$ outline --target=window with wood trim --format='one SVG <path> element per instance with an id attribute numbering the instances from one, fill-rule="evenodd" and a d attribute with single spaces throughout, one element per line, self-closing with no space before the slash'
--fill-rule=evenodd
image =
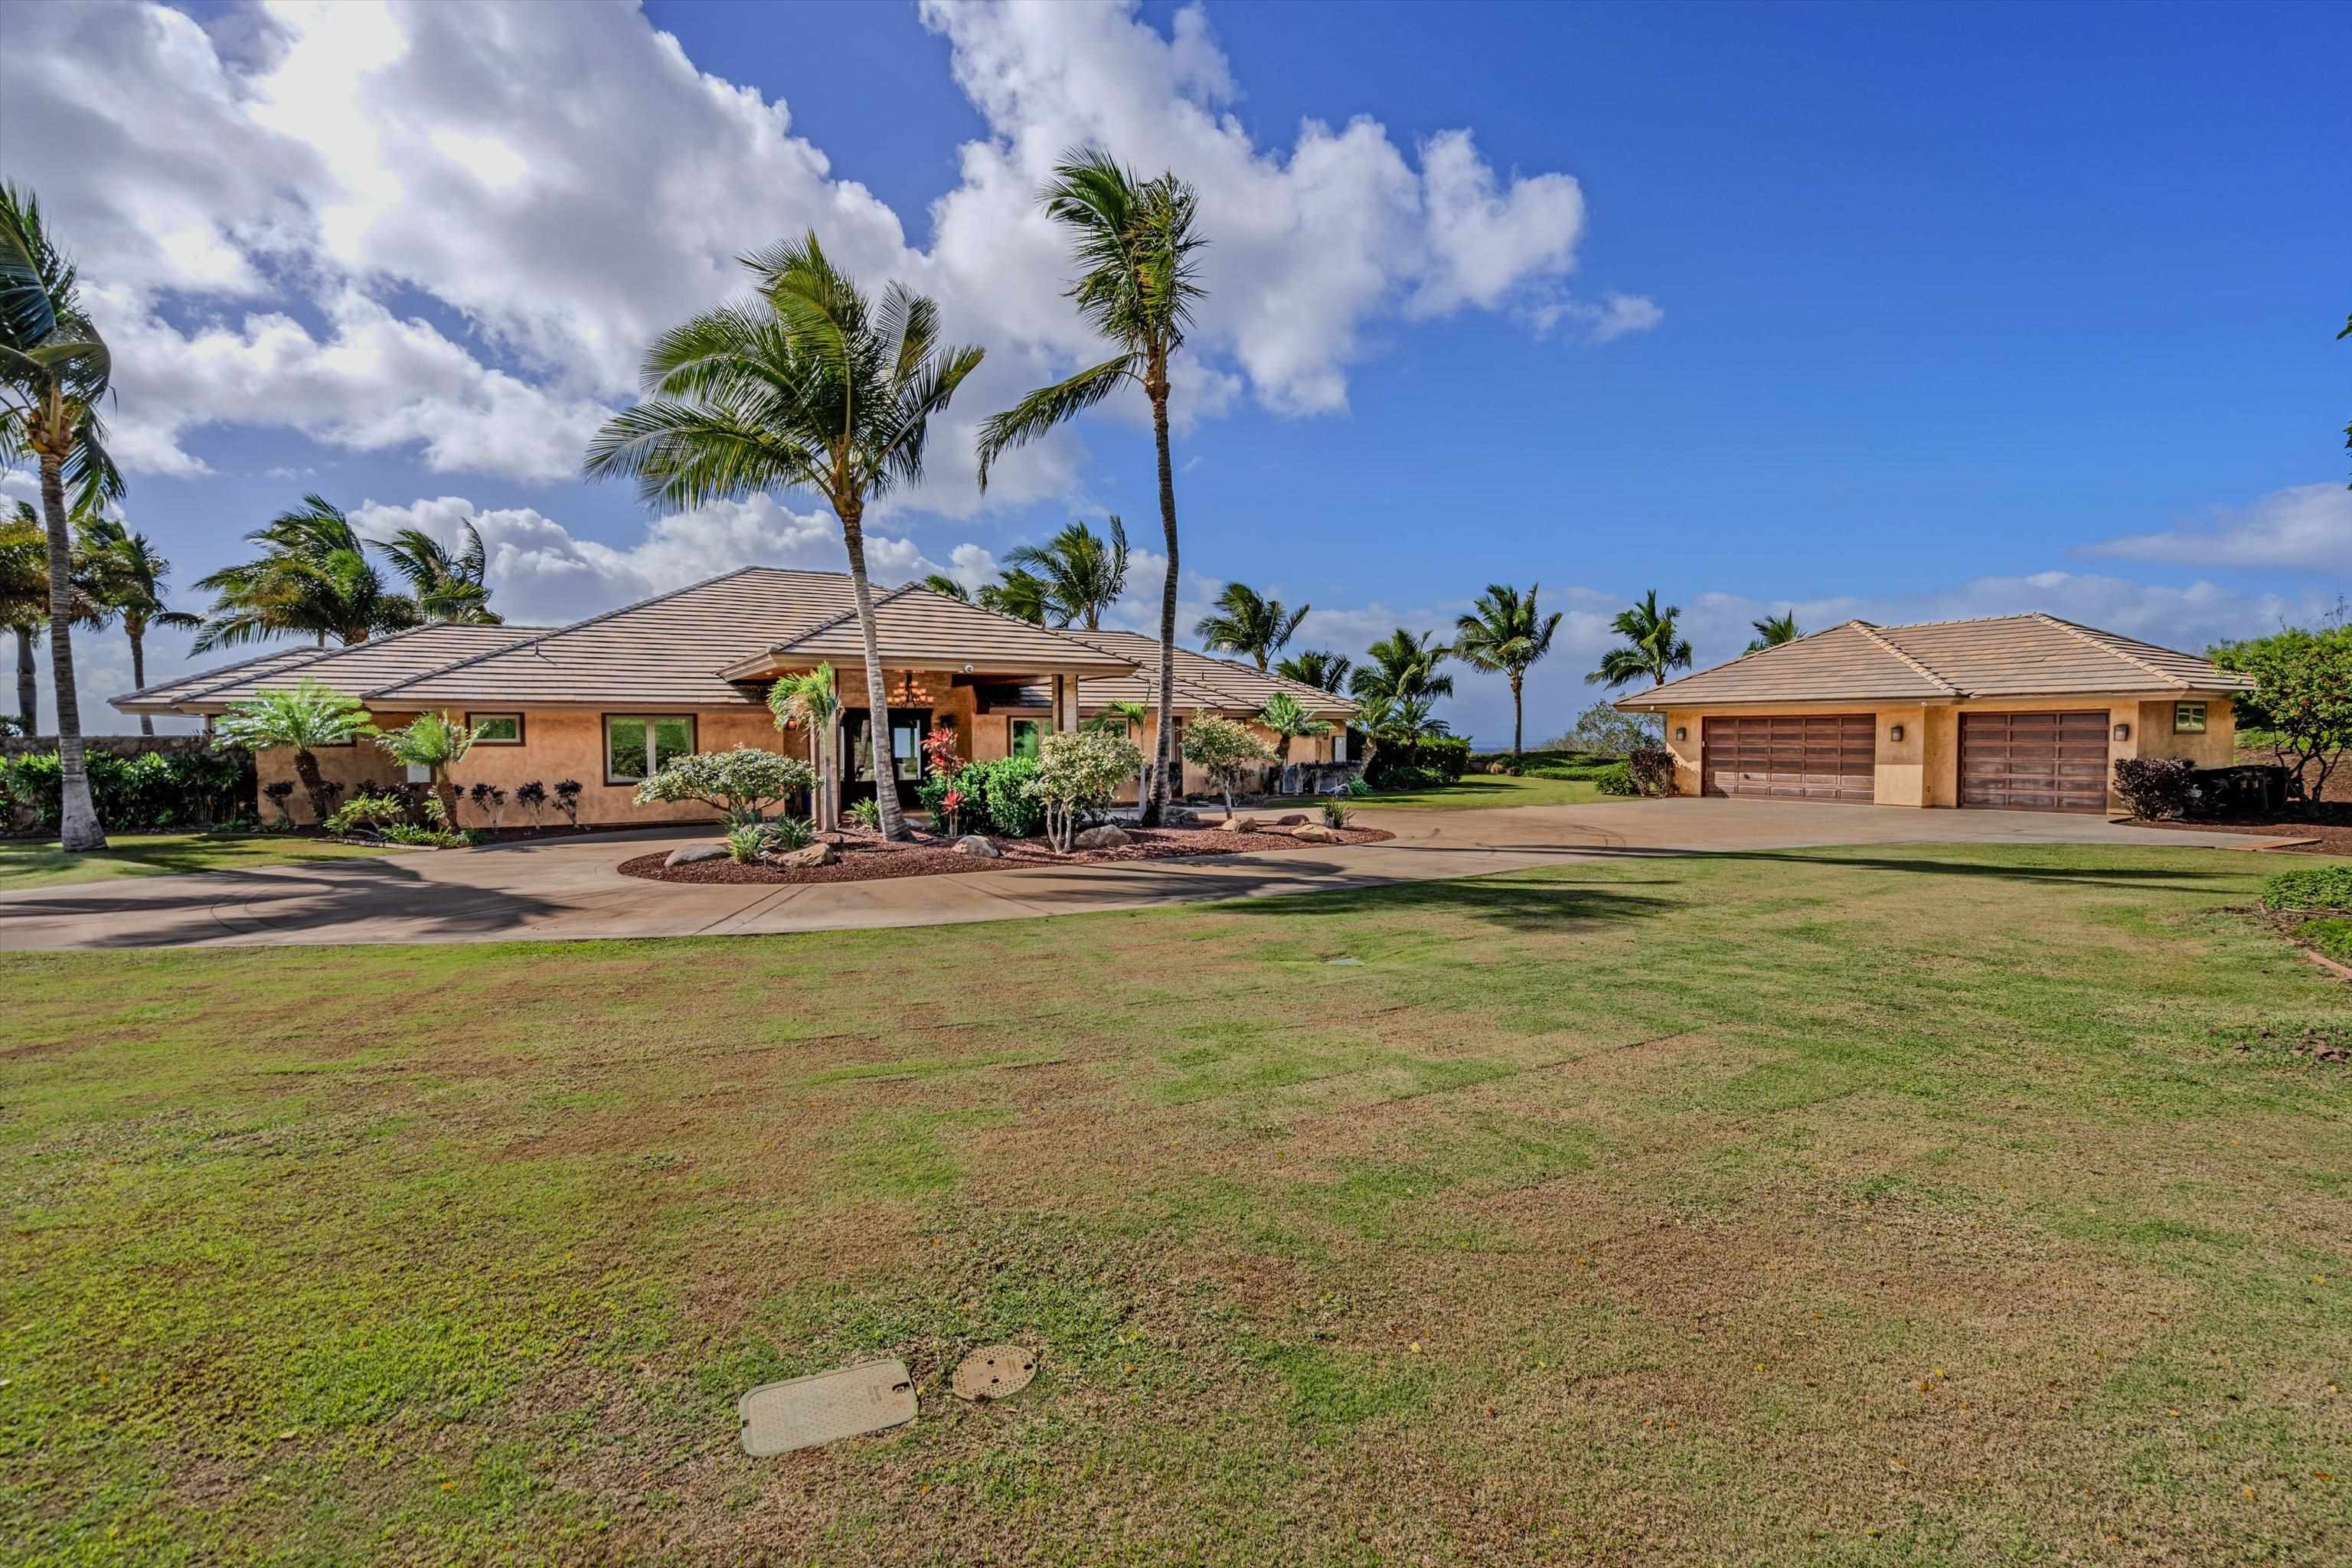
<path id="1" fill-rule="evenodd" d="M 604 782 L 612 786 L 641 783 L 672 760 L 696 750 L 696 721 L 692 715 L 634 715 L 608 714 L 604 717 L 605 766 Z"/>
<path id="2" fill-rule="evenodd" d="M 466 716 L 466 725 L 476 731 L 474 745 L 521 745 L 524 740 L 524 721 L 521 713 L 478 713 L 469 711 Z"/>
<path id="3" fill-rule="evenodd" d="M 2207 703 L 2201 701 L 2175 703 L 2173 729 L 2177 734 L 2195 734 L 2207 732 Z"/>

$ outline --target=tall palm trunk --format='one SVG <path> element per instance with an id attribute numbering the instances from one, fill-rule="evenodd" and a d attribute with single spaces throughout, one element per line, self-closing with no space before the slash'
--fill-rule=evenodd
<path id="1" fill-rule="evenodd" d="M 64 850 L 77 852 L 105 849 L 108 842 L 92 804 L 80 726 L 70 629 L 74 583 L 62 478 L 63 453 L 46 441 L 39 451 L 40 481 L 48 551 L 52 675 L 57 712 L 61 778 L 60 844 Z"/>
<path id="2" fill-rule="evenodd" d="M 306 748 L 297 748 L 294 760 L 295 771 L 304 790 L 312 812 L 314 824 L 323 828 L 328 815 L 323 781 L 315 753 Z"/>
<path id="3" fill-rule="evenodd" d="M 133 670 L 133 689 L 143 689 L 145 686 L 143 660 L 143 642 L 144 622 L 142 617 L 127 614 L 123 619 L 130 646 Z M 142 736 L 152 737 L 155 731 L 152 716 L 142 713 L 140 720 Z"/>
<path id="4" fill-rule="evenodd" d="M 842 496 L 834 502 L 843 528 L 866 664 L 871 749 L 881 835 L 887 841 L 904 837 L 906 830 L 898 797 L 893 743 L 877 626 L 862 541 L 862 504 Z"/>
<path id="5" fill-rule="evenodd" d="M 1514 736 L 1512 751 L 1514 768 L 1520 764 L 1522 753 L 1523 719 L 1522 689 L 1523 675 L 1515 670 L 1509 677 L 1509 684 L 1514 704 Z"/>
<path id="6" fill-rule="evenodd" d="M 1160 502 L 1167 558 L 1166 575 L 1163 583 L 1156 710 L 1161 717 L 1155 742 L 1155 764 L 1150 774 L 1148 796 L 1139 802 L 1139 826 L 1156 826 L 1162 821 L 1171 748 L 1171 725 L 1166 717 L 1173 712 L 1173 638 L 1176 634 L 1179 558 L 1178 532 L 1167 404 L 1170 389 L 1165 347 L 1154 347 L 1144 385 L 1152 407 Z"/>
<path id="7" fill-rule="evenodd" d="M 28 625 L 17 625 L 11 628 L 15 635 L 16 648 L 16 675 L 18 709 L 24 732 L 28 738 L 37 731 L 37 680 L 34 647 L 35 628 Z"/>

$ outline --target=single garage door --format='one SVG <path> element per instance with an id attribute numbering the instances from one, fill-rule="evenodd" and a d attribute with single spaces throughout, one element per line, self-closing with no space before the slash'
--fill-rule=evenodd
<path id="1" fill-rule="evenodd" d="M 2066 712 L 1972 713 L 1960 714 L 1959 804 L 1964 806 L 2069 812 L 2104 812 L 2107 807 L 2108 714 L 2103 710 Z"/>
<path id="2" fill-rule="evenodd" d="M 1869 804 L 1874 799 L 1874 716 L 1871 713 L 1706 718 L 1703 726 L 1702 794 L 1721 796 L 1753 796 Z"/>

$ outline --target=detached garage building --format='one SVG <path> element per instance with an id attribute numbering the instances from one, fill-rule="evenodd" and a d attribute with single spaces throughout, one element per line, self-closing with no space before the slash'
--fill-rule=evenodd
<path id="1" fill-rule="evenodd" d="M 2252 683 L 2190 655 L 2039 614 L 1895 626 L 1853 620 L 1619 700 L 1619 710 L 1663 713 L 1681 795 L 1784 798 L 1839 803 L 2095 812 L 2120 808 L 2112 795 L 2114 761 L 2133 757 L 2188 758 L 2201 766 L 2229 766 L 2235 739 L 2231 696 Z"/>

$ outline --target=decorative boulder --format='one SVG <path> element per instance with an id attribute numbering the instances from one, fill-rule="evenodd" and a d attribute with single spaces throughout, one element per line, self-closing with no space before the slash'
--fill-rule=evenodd
<path id="1" fill-rule="evenodd" d="M 957 853 L 982 858 L 1002 858 L 1002 850 L 984 836 L 975 834 L 962 837 L 952 846 Z"/>
<path id="2" fill-rule="evenodd" d="M 806 847 L 773 857 L 774 863 L 784 868 L 802 868 L 827 866 L 837 863 L 840 858 L 838 849 L 830 843 L 814 842 Z"/>
<path id="3" fill-rule="evenodd" d="M 1323 844 L 1330 844 L 1341 842 L 1339 835 L 1328 827 L 1319 825 L 1309 824 L 1292 828 L 1290 836 L 1298 841 Z"/>
<path id="4" fill-rule="evenodd" d="M 1308 825 L 1310 819 L 1303 814 L 1289 813 L 1274 819 L 1274 826 L 1286 828 Z"/>
<path id="5" fill-rule="evenodd" d="M 729 852 L 724 846 L 708 843 L 683 846 L 670 853 L 665 859 L 665 866 L 671 868 L 725 858 Z"/>
<path id="6" fill-rule="evenodd" d="M 1107 825 L 1080 831 L 1072 840 L 1074 848 L 1087 850 L 1113 848 L 1128 845 L 1130 841 L 1130 836 L 1118 826 Z"/>
<path id="7" fill-rule="evenodd" d="M 1223 830 L 1235 833 L 1256 833 L 1264 830 L 1264 826 L 1256 817 L 1243 816 L 1226 817 L 1221 825 Z"/>

